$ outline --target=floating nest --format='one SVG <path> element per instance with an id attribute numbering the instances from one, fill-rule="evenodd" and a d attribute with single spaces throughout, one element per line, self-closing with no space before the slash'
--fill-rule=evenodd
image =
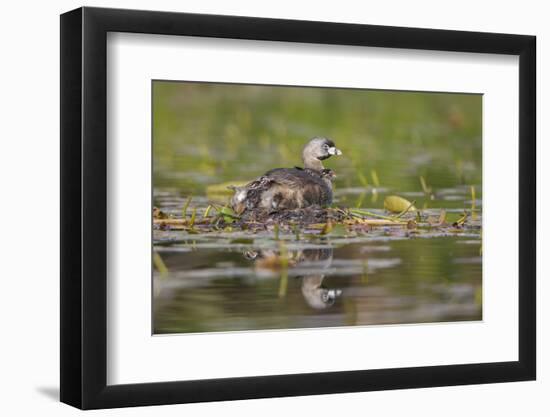
<path id="1" fill-rule="evenodd" d="M 288 225 L 307 226 L 313 224 L 317 224 L 330 222 L 339 223 L 345 221 L 347 216 L 343 210 L 322 208 L 321 207 L 309 206 L 311 207 L 290 210 L 270 211 L 263 209 L 258 209 L 248 210 L 242 214 L 236 222 L 237 225 L 243 225 L 259 223 L 267 224 L 271 224 L 275 223 L 279 224 Z"/>
<path id="2" fill-rule="evenodd" d="M 333 226 L 338 224 L 356 227 L 369 228 L 377 226 L 400 226 L 410 229 L 416 227 L 416 222 L 412 219 L 384 216 L 373 213 L 344 208 L 325 208 L 317 206 L 311 206 L 306 208 L 271 211 L 263 209 L 250 209 L 237 216 L 232 210 L 225 208 L 217 209 L 215 213 L 208 212 L 199 217 L 194 211 L 191 217 L 186 216 L 181 218 L 172 217 L 155 208 L 153 213 L 154 227 L 161 230 L 185 230 L 191 232 L 208 232 L 228 229 L 233 230 L 244 230 L 257 231 L 274 229 L 289 230 L 306 230 L 319 229 L 321 233 L 329 233 Z"/>

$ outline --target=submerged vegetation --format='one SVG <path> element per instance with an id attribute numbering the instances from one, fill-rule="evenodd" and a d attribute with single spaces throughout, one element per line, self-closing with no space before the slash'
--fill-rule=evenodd
<path id="1" fill-rule="evenodd" d="M 189 83 L 154 82 L 153 101 L 154 200 L 153 204 L 154 328 L 156 333 L 192 332 L 463 320 L 481 319 L 481 235 L 482 231 L 481 144 L 481 96 L 462 94 L 436 94 L 354 90 L 259 87 Z M 303 142 L 319 133 L 333 138 L 345 155 L 325 162 L 336 173 L 334 201 L 331 206 L 269 212 L 260 208 L 237 214 L 228 205 L 232 191 L 227 187 L 242 185 L 271 168 L 298 166 Z"/>

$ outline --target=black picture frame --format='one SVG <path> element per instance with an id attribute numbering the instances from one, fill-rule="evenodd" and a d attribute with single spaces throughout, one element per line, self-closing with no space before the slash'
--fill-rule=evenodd
<path id="1" fill-rule="evenodd" d="M 61 361 L 61 401 L 82 409 L 89 409 L 289 396 L 533 380 L 536 376 L 536 147 L 535 141 L 536 76 L 536 38 L 532 36 L 288 20 L 146 11 L 94 8 L 84 7 L 61 15 Z M 120 32 L 328 44 L 517 55 L 519 62 L 519 355 L 519 361 L 490 363 L 265 376 L 107 386 L 107 311 L 107 180 L 106 41 L 108 32 Z"/>

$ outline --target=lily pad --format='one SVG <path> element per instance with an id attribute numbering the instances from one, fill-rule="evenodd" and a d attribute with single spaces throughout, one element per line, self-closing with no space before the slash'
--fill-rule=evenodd
<path id="1" fill-rule="evenodd" d="M 389 211 L 393 213 L 400 213 L 412 211 L 417 211 L 416 207 L 411 202 L 404 198 L 399 196 L 392 195 L 385 197 L 384 202 L 384 208 Z"/>
<path id="2" fill-rule="evenodd" d="M 236 214 L 231 208 L 227 207 L 222 207 L 219 212 L 219 214 L 224 217 L 223 218 L 226 223 L 233 223 L 236 219 L 240 219 L 239 218 Z"/>

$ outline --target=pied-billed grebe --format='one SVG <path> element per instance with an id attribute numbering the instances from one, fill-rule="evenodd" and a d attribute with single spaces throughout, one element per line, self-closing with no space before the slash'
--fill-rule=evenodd
<path id="1" fill-rule="evenodd" d="M 240 214 L 248 209 L 261 208 L 270 210 L 302 208 L 313 205 L 325 206 L 332 203 L 332 182 L 334 175 L 332 170 L 324 168 L 321 161 L 335 155 L 342 155 L 341 151 L 337 149 L 330 139 L 322 137 L 315 137 L 308 142 L 303 149 L 302 158 L 305 168 L 278 168 L 268 171 L 264 175 L 242 187 L 234 187 L 235 193 L 231 200 L 231 205 L 234 211 Z"/>

